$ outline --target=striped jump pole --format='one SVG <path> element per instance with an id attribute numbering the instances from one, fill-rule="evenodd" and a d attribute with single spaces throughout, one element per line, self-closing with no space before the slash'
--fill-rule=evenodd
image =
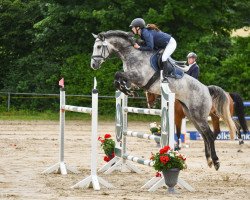
<path id="1" fill-rule="evenodd" d="M 162 104 L 161 105 L 161 109 L 150 109 L 142 108 L 128 107 L 128 97 L 124 94 L 117 90 L 116 95 L 116 136 L 115 157 L 109 162 L 102 167 L 99 171 L 105 174 L 109 174 L 116 170 L 119 170 L 123 172 L 128 171 L 136 172 L 137 173 L 141 173 L 141 170 L 134 165 L 130 162 L 127 162 L 128 158 L 123 155 L 128 155 L 127 150 L 127 146 L 126 137 L 130 136 L 131 137 L 135 137 L 153 140 L 160 142 L 162 147 L 168 144 L 169 141 L 171 142 L 169 144 L 173 149 L 174 145 L 174 140 L 169 140 L 168 138 L 169 132 L 174 130 L 169 127 L 170 122 L 166 122 L 163 120 L 169 120 L 174 115 L 163 117 L 162 114 L 163 111 L 165 115 L 169 115 L 168 108 L 168 104 L 169 99 L 165 99 L 163 98 L 167 98 L 167 95 L 161 95 Z M 161 131 L 162 131 L 161 137 L 133 131 L 127 131 L 127 113 L 134 113 L 150 115 L 157 115 L 162 117 L 161 125 L 162 127 Z M 167 92 L 170 90 L 165 89 L 161 89 L 161 92 Z M 162 83 L 161 87 L 169 87 L 164 83 Z M 129 161 L 134 161 L 133 159 Z M 174 96 L 173 99 L 169 100 L 174 100 Z M 170 105 L 174 105 L 174 103 Z"/>
<path id="2" fill-rule="evenodd" d="M 126 135 L 125 133 L 124 135 L 132 137 L 142 138 L 146 139 L 153 140 L 156 142 L 160 142 L 161 141 L 161 137 L 159 136 L 154 135 L 150 134 L 148 134 L 140 132 L 131 131 L 127 131 Z"/>
<path id="3" fill-rule="evenodd" d="M 126 137 L 135 137 L 144 139 L 153 140 L 160 143 L 162 147 L 169 145 L 173 150 L 174 146 L 174 108 L 175 94 L 171 92 L 168 86 L 168 83 L 161 83 L 161 109 L 150 109 L 142 108 L 128 107 L 127 103 L 128 99 L 126 95 L 118 91 L 116 93 L 116 136 L 115 157 L 108 163 L 102 167 L 99 171 L 109 174 L 116 170 L 125 171 L 129 171 L 139 173 L 142 171 L 128 161 L 131 161 L 140 164 L 152 167 L 154 163 L 150 160 L 145 160 L 141 158 L 129 155 L 127 152 L 127 148 Z M 155 115 L 159 115 L 161 118 L 161 137 L 140 132 L 133 131 L 127 130 L 127 116 L 128 112 L 133 113 Z M 165 181 L 163 177 L 154 177 L 145 184 L 142 188 L 148 188 L 152 192 L 165 185 Z M 194 191 L 194 189 L 183 180 L 179 179 L 178 184 L 183 186 L 190 191 Z"/>
<path id="4" fill-rule="evenodd" d="M 60 90 L 60 159 L 59 163 L 58 163 L 44 171 L 44 173 L 48 173 L 57 172 L 63 174 L 67 174 L 67 170 L 73 172 L 77 172 L 65 165 L 64 159 L 64 137 L 65 115 L 65 111 L 70 111 L 75 112 L 86 113 L 91 114 L 92 118 L 91 123 L 92 128 L 91 143 L 91 175 L 79 182 L 70 188 L 82 188 L 82 187 L 86 188 L 93 187 L 94 190 L 100 190 L 100 184 L 108 188 L 113 188 L 113 185 L 112 185 L 97 175 L 97 150 L 98 128 L 98 90 L 96 89 L 97 85 L 96 78 L 94 78 L 94 87 L 92 90 L 92 107 L 82 107 L 69 105 L 65 105 L 65 95 L 64 86 Z"/>

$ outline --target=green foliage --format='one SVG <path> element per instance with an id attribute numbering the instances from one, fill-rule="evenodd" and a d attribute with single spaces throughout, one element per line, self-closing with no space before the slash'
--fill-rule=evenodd
<path id="1" fill-rule="evenodd" d="M 222 64 L 222 70 L 219 75 L 218 80 L 218 84 L 225 88 L 228 91 L 240 91 L 240 94 L 246 99 L 250 99 L 250 69 L 249 65 L 250 61 L 250 37 L 243 38 L 237 37 L 239 38 L 233 38 L 233 47 L 231 50 L 230 55 L 228 58 L 221 62 Z"/>
<path id="2" fill-rule="evenodd" d="M 111 140 L 111 136 L 110 134 L 106 134 L 105 133 L 104 138 L 100 137 L 98 139 L 101 143 L 101 147 L 104 151 L 104 152 L 106 155 L 111 157 L 114 154 L 115 142 L 112 138 Z"/>
<path id="3" fill-rule="evenodd" d="M 119 29 L 129 31 L 129 25 L 134 17 L 143 17 L 149 23 L 156 23 L 160 29 L 169 33 L 177 40 L 178 45 L 173 57 L 178 60 L 184 60 L 189 51 L 195 51 L 198 55 L 198 62 L 201 72 L 200 81 L 208 85 L 217 85 L 231 92 L 239 92 L 246 100 L 250 99 L 249 86 L 249 38 L 230 38 L 230 32 L 234 29 L 249 25 L 249 16 L 250 2 L 246 0 L 217 1 L 213 0 L 203 1 L 195 0 L 191 1 L 171 0 L 156 1 L 150 0 L 146 1 L 140 0 L 114 0 L 110 1 L 102 0 L 97 1 L 85 0 L 60 1 L 56 0 L 1 0 L 0 9 L 0 91 L 48 93 L 58 93 L 58 81 L 61 77 L 65 77 L 66 93 L 71 94 L 90 94 L 93 86 L 93 77 L 97 78 L 100 95 L 114 95 L 113 81 L 115 72 L 122 69 L 122 62 L 116 58 L 108 60 L 99 71 L 95 71 L 90 68 L 90 59 L 94 39 L 91 34 L 109 30 Z M 57 104 L 53 100 L 47 103 L 37 99 L 31 102 L 18 100 L 13 104 L 18 108 L 44 110 L 56 108 Z M 114 113 L 114 103 L 102 100 L 99 106 L 101 114 L 108 113 Z M 72 103 L 89 104 L 87 100 L 71 99 Z"/>

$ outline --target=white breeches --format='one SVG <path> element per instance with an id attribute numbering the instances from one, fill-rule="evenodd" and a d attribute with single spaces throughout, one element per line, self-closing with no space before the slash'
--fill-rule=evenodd
<path id="1" fill-rule="evenodd" d="M 177 45 L 177 44 L 174 38 L 172 36 L 164 51 L 162 57 L 162 62 L 168 61 L 167 60 L 175 50 Z"/>

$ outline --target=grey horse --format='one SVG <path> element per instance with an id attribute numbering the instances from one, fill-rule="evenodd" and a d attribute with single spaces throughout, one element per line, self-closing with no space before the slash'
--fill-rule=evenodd
<path id="1" fill-rule="evenodd" d="M 169 83 L 169 87 L 175 94 L 175 96 L 182 104 L 186 115 L 203 137 L 205 148 L 205 154 L 208 166 L 212 167 L 213 164 L 216 170 L 218 170 L 220 166 L 219 158 L 217 157 L 214 143 L 215 139 L 213 132 L 211 130 L 207 121 L 210 111 L 213 106 L 229 127 L 231 139 L 233 139 L 236 129 L 235 124 L 234 124 L 230 115 L 229 105 L 229 101 L 225 92 L 223 89 L 217 86 L 210 86 L 209 88 L 190 76 L 185 74 L 181 79 L 168 78 Z M 146 85 L 155 73 L 154 69 L 150 65 L 150 58 L 154 52 L 146 51 L 139 51 L 133 47 L 133 40 L 130 33 L 117 30 L 115 31 L 109 31 L 100 33 L 97 35 L 93 34 L 95 41 L 93 48 L 93 53 L 91 59 L 91 67 L 96 70 L 100 68 L 102 63 L 113 53 L 116 53 L 123 63 L 123 72 L 117 72 L 115 75 L 115 84 L 118 89 L 127 94 L 129 94 L 130 84 L 142 88 Z M 147 90 L 152 93 L 160 95 L 160 78 L 158 78 Z"/>

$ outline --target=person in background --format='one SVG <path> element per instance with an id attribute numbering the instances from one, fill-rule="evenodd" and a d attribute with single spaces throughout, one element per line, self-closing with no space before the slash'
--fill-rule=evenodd
<path id="1" fill-rule="evenodd" d="M 199 75 L 199 67 L 196 62 L 197 56 L 194 52 L 190 52 L 190 54 L 189 52 L 187 56 L 188 62 L 188 69 L 185 73 L 191 76 L 196 79 L 198 79 Z"/>

